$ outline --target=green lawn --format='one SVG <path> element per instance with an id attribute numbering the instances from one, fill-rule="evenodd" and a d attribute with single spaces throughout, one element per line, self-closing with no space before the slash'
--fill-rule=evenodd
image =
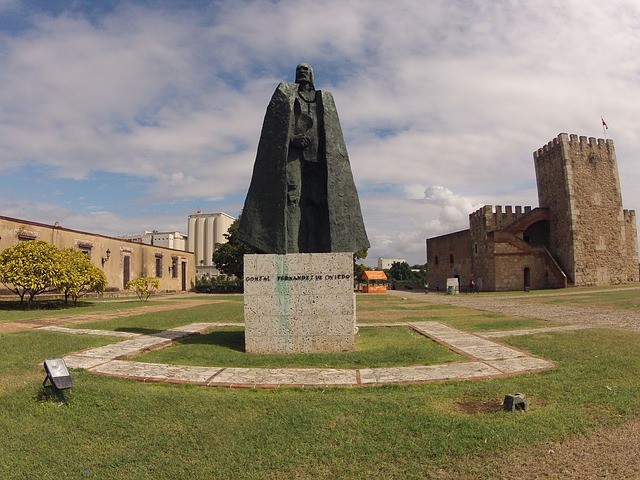
<path id="1" fill-rule="evenodd" d="M 30 309 L 26 302 L 21 304 L 17 296 L 8 296 L 0 299 L 0 322 L 17 322 L 39 318 L 80 315 L 127 310 L 144 312 L 145 308 L 188 300 L 199 300 L 205 302 L 215 301 L 220 302 L 230 302 L 237 305 L 242 305 L 243 300 L 241 295 L 189 295 L 172 297 L 168 296 L 153 296 L 146 302 L 139 301 L 136 296 L 116 297 L 91 297 L 81 298 L 75 306 L 70 302 L 66 306 L 61 298 L 37 297 Z M 241 310 L 239 320 L 242 321 Z"/>
<path id="2" fill-rule="evenodd" d="M 560 305 L 568 305 L 587 306 L 605 308 L 625 309 L 639 311 L 640 309 L 640 289 L 627 286 L 617 286 L 619 287 L 598 288 L 592 287 L 588 289 L 580 290 L 580 294 L 569 295 L 558 292 L 554 295 L 548 293 L 545 295 L 538 295 L 534 301 Z"/>
<path id="3" fill-rule="evenodd" d="M 174 346 L 159 350 L 151 351 L 135 357 L 136 361 L 155 363 L 175 363 L 198 366 L 283 368 L 287 367 L 348 368 L 383 367 L 409 365 L 425 365 L 465 360 L 467 359 L 459 355 L 407 327 L 387 328 L 383 327 L 373 328 L 369 327 L 360 329 L 356 340 L 356 350 L 349 352 L 342 352 L 334 354 L 281 354 L 265 355 L 244 353 L 244 331 L 240 328 L 219 328 L 207 334 L 191 336 L 176 342 Z"/>
<path id="4" fill-rule="evenodd" d="M 77 336 L 41 331 L 0 333 L 0 479 L 44 478 L 145 479 L 229 479 L 351 478 L 419 479 L 447 471 L 448 466 L 477 462 L 480 468 L 483 459 L 550 440 L 556 441 L 640 417 L 640 334 L 627 331 L 596 329 L 504 338 L 499 341 L 558 362 L 558 369 L 541 373 L 477 381 L 442 382 L 418 385 L 319 389 L 232 389 L 163 384 L 149 384 L 73 371 L 74 386 L 66 395 L 65 404 L 42 398 L 43 359 L 114 341 L 101 337 Z M 483 317 L 484 313 L 435 308 L 447 323 L 463 323 L 470 327 L 490 323 L 511 328 L 521 320 L 511 317 Z M 177 320 L 167 312 L 132 317 L 112 329 L 161 329 Z M 528 413 L 511 414 L 498 410 L 505 393 L 524 392 L 531 403 Z M 204 305 L 181 311 L 188 323 L 203 312 Z M 366 299 L 359 317 L 375 311 L 375 299 Z M 400 308 L 385 309 L 391 316 L 411 314 L 404 302 Z M 185 342 L 171 349 L 198 348 L 204 344 Z M 217 304 L 222 310 L 242 307 L 241 297 L 232 308 L 228 302 Z M 376 296 L 384 307 L 397 303 L 388 297 Z M 361 332 L 388 331 L 402 329 L 362 328 Z M 429 309 L 413 313 L 425 320 Z M 103 321 L 93 326 L 103 329 Z"/>
<path id="5" fill-rule="evenodd" d="M 38 318 L 43 318 L 61 316 L 81 315 L 100 312 L 107 312 L 116 310 L 141 309 L 146 306 L 158 305 L 160 300 L 150 300 L 144 303 L 134 297 L 130 297 L 126 299 L 95 299 L 79 300 L 78 305 L 74 306 L 70 303 L 69 305 L 65 305 L 63 300 L 55 299 L 37 299 L 29 310 L 26 303 L 21 305 L 19 301 L 4 299 L 0 301 L 0 322 L 16 322 Z M 162 300 L 163 304 L 169 300 Z"/>
<path id="6" fill-rule="evenodd" d="M 230 298 L 221 298 L 219 303 L 208 303 L 187 309 L 171 310 L 159 313 L 146 313 L 136 314 L 132 316 L 74 324 L 74 328 L 85 328 L 105 330 L 126 331 L 137 333 L 152 333 L 187 324 L 199 322 L 220 322 L 243 323 L 243 304 L 242 297 L 232 297 Z"/>
<path id="7" fill-rule="evenodd" d="M 411 299 L 404 300 L 400 297 L 389 295 L 370 295 L 364 294 L 357 296 L 358 323 L 416 322 L 423 321 L 435 321 L 445 323 L 453 327 L 470 331 L 509 330 L 527 328 L 537 328 L 561 325 L 560 323 L 532 318 L 510 316 L 497 313 L 480 311 L 437 303 L 429 303 L 426 296 L 424 301 Z"/>

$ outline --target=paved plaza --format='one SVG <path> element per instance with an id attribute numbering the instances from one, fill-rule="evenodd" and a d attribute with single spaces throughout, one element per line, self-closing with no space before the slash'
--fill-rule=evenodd
<path id="1" fill-rule="evenodd" d="M 464 332 L 437 322 L 426 321 L 409 323 L 403 322 L 383 325 L 365 324 L 360 328 L 408 327 L 466 357 L 466 361 L 455 362 L 436 365 L 421 365 L 380 368 L 343 369 L 323 368 L 247 368 L 207 367 L 146 363 L 127 360 L 132 356 L 148 350 L 168 347 L 175 341 L 189 335 L 208 332 L 219 327 L 238 324 L 216 323 L 195 323 L 149 335 L 121 332 L 67 328 L 58 326 L 45 326 L 38 329 L 75 334 L 112 336 L 125 339 L 109 345 L 73 353 L 63 357 L 70 368 L 85 369 L 94 374 L 128 378 L 146 382 L 188 383 L 206 386 L 233 387 L 253 387 L 272 388 L 281 386 L 311 387 L 361 386 L 387 384 L 403 384 L 450 380 L 468 380 L 520 374 L 551 369 L 556 365 L 550 361 L 496 342 L 490 338 L 499 336 L 504 332 L 491 332 L 481 335 Z M 581 328 L 579 325 L 538 329 L 544 332 Z M 507 332 L 511 335 L 522 335 L 536 333 L 536 329 Z"/>
<path id="2" fill-rule="evenodd" d="M 417 365 L 397 367 L 348 369 L 332 368 L 259 368 L 213 367 L 160 364 L 132 361 L 131 357 L 148 350 L 170 347 L 175 341 L 190 335 L 206 333 L 224 326 L 243 327 L 238 323 L 195 323 L 152 334 L 143 334 L 62 327 L 72 319 L 33 319 L 31 327 L 70 334 L 111 336 L 118 340 L 111 344 L 70 354 L 64 358 L 70 368 L 85 369 L 94 374 L 127 378 L 148 382 L 190 383 L 204 386 L 273 388 L 282 386 L 313 387 L 360 386 L 387 384 L 404 384 L 450 380 L 469 380 L 530 373 L 555 368 L 553 362 L 499 343 L 501 337 L 604 327 L 637 330 L 640 326 L 640 314 L 634 311 L 626 312 L 586 309 L 573 306 L 534 304 L 523 306 L 509 297 L 474 295 L 447 295 L 392 291 L 388 294 L 434 303 L 443 303 L 475 309 L 567 322 L 561 326 L 526 329 L 469 333 L 432 321 L 365 324 L 357 324 L 361 328 L 408 327 L 465 357 L 465 361 L 454 362 L 435 365 Z M 194 305 L 193 301 L 186 301 L 179 309 Z M 128 312 L 117 312 L 109 315 L 126 316 Z M 173 308 L 167 306 L 156 308 L 160 311 Z M 556 295 L 566 295 L 572 292 L 560 292 Z"/>

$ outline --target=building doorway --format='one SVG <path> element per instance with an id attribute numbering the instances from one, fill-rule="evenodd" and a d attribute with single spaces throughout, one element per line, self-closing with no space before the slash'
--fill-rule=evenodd
<path id="1" fill-rule="evenodd" d="M 130 268 L 131 264 L 129 255 L 124 255 L 123 258 L 123 287 L 126 288 L 126 286 L 129 282 L 131 278 Z"/>
<path id="2" fill-rule="evenodd" d="M 182 291 L 186 291 L 187 289 L 187 262 L 182 261 L 184 262 L 181 262 L 181 275 Z"/>
<path id="3" fill-rule="evenodd" d="M 530 268 L 528 267 L 527 266 L 524 270 L 524 287 L 525 291 L 531 290 L 529 289 L 531 288 L 530 281 Z"/>

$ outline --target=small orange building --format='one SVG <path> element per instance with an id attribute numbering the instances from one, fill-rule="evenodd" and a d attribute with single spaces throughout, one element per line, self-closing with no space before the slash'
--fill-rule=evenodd
<path id="1" fill-rule="evenodd" d="M 365 282 L 365 283 L 362 289 L 362 293 L 386 293 L 387 289 L 387 277 L 383 271 L 379 270 L 371 270 L 367 271 L 364 271 L 360 279 Z"/>

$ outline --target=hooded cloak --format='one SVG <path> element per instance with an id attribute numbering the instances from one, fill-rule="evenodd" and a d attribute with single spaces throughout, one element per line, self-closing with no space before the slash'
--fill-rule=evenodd
<path id="1" fill-rule="evenodd" d="M 308 120 L 296 112 L 299 84 L 283 82 L 276 89 L 267 108 L 260 137 L 252 178 L 241 216 L 237 237 L 259 252 L 280 254 L 293 253 L 354 252 L 367 249 L 370 245 L 367 237 L 347 152 L 333 97 L 329 92 L 315 91 L 315 117 L 318 124 L 313 126 L 315 134 L 313 148 L 298 150 L 291 146 L 291 139 L 303 129 L 312 127 L 305 124 Z"/>

